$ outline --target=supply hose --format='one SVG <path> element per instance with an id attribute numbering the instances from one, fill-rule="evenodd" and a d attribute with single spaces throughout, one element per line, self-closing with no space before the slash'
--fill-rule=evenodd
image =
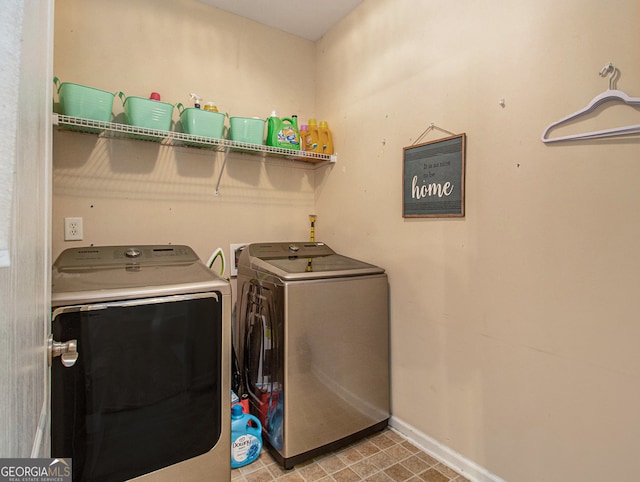
<path id="1" fill-rule="evenodd" d="M 221 263 L 221 268 L 219 274 L 222 277 L 224 277 L 225 267 L 225 260 L 224 253 L 222 249 L 223 248 L 217 248 L 212 254 L 207 263 L 207 266 L 211 269 L 213 269 L 213 263 L 214 265 L 216 259 L 220 257 Z"/>

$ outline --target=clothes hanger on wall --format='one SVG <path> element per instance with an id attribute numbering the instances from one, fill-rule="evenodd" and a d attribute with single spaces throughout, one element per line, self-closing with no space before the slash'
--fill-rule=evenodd
<path id="1" fill-rule="evenodd" d="M 441 128 L 437 126 L 432 122 L 416 139 L 411 146 L 415 145 L 432 130 L 438 130 L 452 136 L 456 136 L 457 134 Z"/>
<path id="2" fill-rule="evenodd" d="M 616 67 L 609 63 L 603 67 L 599 74 L 600 76 L 604 77 L 609 73 L 609 89 L 595 97 L 591 101 L 585 108 L 567 116 L 560 120 L 549 125 L 542 134 L 541 140 L 545 143 L 574 140 L 603 138 L 640 133 L 640 124 L 583 133 L 552 138 L 547 137 L 551 130 L 560 125 L 590 113 L 603 104 L 610 101 L 620 101 L 628 105 L 635 106 L 640 106 L 640 97 L 630 97 L 626 93 L 615 88 L 615 79 L 619 72 Z"/>

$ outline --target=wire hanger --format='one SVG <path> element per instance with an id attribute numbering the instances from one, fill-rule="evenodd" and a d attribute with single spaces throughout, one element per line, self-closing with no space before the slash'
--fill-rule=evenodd
<path id="1" fill-rule="evenodd" d="M 416 139 L 412 144 L 412 146 L 415 145 L 432 130 L 438 130 L 452 136 L 453 136 L 457 135 L 447 130 L 441 128 L 437 126 L 432 122 Z"/>
<path id="2" fill-rule="evenodd" d="M 631 125 L 624 127 L 614 128 L 552 138 L 547 137 L 550 131 L 556 127 L 567 122 L 592 112 L 603 103 L 610 101 L 621 101 L 626 104 L 631 106 L 640 105 L 640 97 L 630 97 L 624 92 L 616 89 L 615 82 L 620 71 L 610 63 L 603 67 L 599 74 L 602 77 L 609 75 L 609 89 L 593 98 L 589 104 L 581 110 L 569 115 L 558 121 L 549 125 L 542 134 L 541 140 L 545 143 L 574 140 L 603 138 L 640 133 L 640 124 Z"/>

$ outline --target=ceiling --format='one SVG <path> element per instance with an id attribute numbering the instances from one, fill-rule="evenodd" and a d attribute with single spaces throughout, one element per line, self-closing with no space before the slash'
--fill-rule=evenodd
<path id="1" fill-rule="evenodd" d="M 289 0 L 198 0 L 204 3 L 292 34 L 304 38 L 315 41 L 321 37 L 364 0 L 299 0 L 295 1 Z"/>

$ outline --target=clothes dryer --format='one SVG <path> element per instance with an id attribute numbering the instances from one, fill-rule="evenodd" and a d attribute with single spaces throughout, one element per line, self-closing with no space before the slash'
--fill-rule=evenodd
<path id="1" fill-rule="evenodd" d="M 73 481 L 119 481 L 136 478 L 163 481 L 230 480 L 230 404 L 231 299 L 229 282 L 214 275 L 188 246 L 146 246 L 110 246 L 75 248 L 64 251 L 54 263 L 52 278 L 52 335 L 49 342 L 51 373 L 51 456 L 59 458 L 72 458 Z"/>
<path id="2" fill-rule="evenodd" d="M 305 460 L 345 445 L 387 426 L 389 415 L 389 339 L 388 280 L 383 268 L 335 253 L 328 245 L 319 242 L 252 243 L 241 252 L 238 269 L 238 323 L 234 342 L 252 411 L 262 422 L 264 440 L 274 456 L 286 469 Z"/>

